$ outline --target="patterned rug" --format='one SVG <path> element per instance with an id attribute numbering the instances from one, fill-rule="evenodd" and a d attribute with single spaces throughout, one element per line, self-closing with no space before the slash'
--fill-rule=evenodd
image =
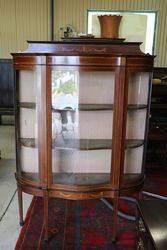
<path id="1" fill-rule="evenodd" d="M 130 221 L 119 217 L 118 236 L 117 242 L 114 244 L 111 240 L 111 235 L 112 211 L 100 200 L 78 201 L 69 201 L 61 199 L 50 199 L 49 204 L 49 215 L 50 235 L 50 239 L 48 243 L 44 241 L 43 214 L 43 203 L 41 198 L 34 198 L 27 213 L 25 224 L 21 232 L 15 248 L 15 250 L 60 250 L 125 250 L 123 249 L 129 250 L 136 249 L 137 237 L 136 222 Z M 146 191 L 154 192 L 163 195 L 167 195 L 167 172 L 163 173 L 155 172 L 153 174 L 147 173 L 145 188 Z M 136 207 L 133 203 L 120 199 L 119 206 L 120 210 L 126 212 L 131 215 L 136 215 Z"/>
<path id="2" fill-rule="evenodd" d="M 20 237 L 17 244 L 16 249 L 23 249 L 27 250 L 31 249 L 52 249 L 61 250 L 61 249 L 76 250 L 83 249 L 81 250 L 96 249 L 135 249 L 136 231 L 134 222 L 130 222 L 124 219 L 119 219 L 119 231 L 117 244 L 115 246 L 111 240 L 111 234 L 112 212 L 103 202 L 98 200 L 82 201 L 70 201 L 58 199 L 50 199 L 50 208 L 49 221 L 51 238 L 47 244 L 43 239 L 43 203 L 41 198 L 34 198 L 34 199 L 28 212 L 25 225 L 22 230 Z M 134 209 L 134 205 L 128 205 L 126 210 L 132 213 Z"/>

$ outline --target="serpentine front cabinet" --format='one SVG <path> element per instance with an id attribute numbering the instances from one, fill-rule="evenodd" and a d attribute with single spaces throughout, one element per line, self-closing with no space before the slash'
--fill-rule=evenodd
<path id="1" fill-rule="evenodd" d="M 22 200 L 22 192 L 43 197 L 44 205 L 45 238 L 48 239 L 48 203 L 50 197 L 56 197 L 76 200 L 80 199 L 111 198 L 114 206 L 112 227 L 113 231 L 112 238 L 115 239 L 117 230 L 117 216 L 119 196 L 140 192 L 144 182 L 144 163 L 148 121 L 151 78 L 151 73 L 153 65 L 153 56 L 143 54 L 139 48 L 140 43 L 114 42 L 108 39 L 73 42 L 68 41 L 60 42 L 29 42 L 29 46 L 26 52 L 12 54 L 15 71 L 15 101 L 17 168 L 16 177 L 18 185 L 18 190 L 20 218 L 20 223 L 23 224 Z"/>

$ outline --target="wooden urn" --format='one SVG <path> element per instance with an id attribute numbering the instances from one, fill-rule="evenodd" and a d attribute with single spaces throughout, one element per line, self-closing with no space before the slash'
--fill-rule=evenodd
<path id="1" fill-rule="evenodd" d="M 119 36 L 119 27 L 122 17 L 123 16 L 117 15 L 100 15 L 102 16 L 98 16 L 99 22 L 100 22 L 101 32 L 101 38 L 118 38 Z"/>

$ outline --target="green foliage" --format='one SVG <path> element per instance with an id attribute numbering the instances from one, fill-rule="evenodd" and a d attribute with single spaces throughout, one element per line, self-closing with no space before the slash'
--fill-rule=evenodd
<path id="1" fill-rule="evenodd" d="M 55 71 L 52 75 L 52 90 L 53 94 L 69 94 L 74 95 L 76 92 L 75 75 L 74 77 L 73 72 L 71 77 L 67 82 L 63 83 L 62 84 L 61 78 L 63 78 L 63 76 L 68 72 L 62 72 L 56 71 L 56 75 L 55 73 L 54 75 Z M 57 83 L 58 79 L 59 81 L 59 86 Z"/>
<path id="2" fill-rule="evenodd" d="M 76 91 L 76 87 L 74 82 L 70 81 L 64 84 L 61 84 L 57 87 L 56 87 L 55 91 L 59 94 L 63 93 L 66 94 L 74 94 Z"/>

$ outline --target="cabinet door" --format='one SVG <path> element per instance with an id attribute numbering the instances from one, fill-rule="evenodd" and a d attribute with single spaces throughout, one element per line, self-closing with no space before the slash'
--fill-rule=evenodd
<path id="1" fill-rule="evenodd" d="M 51 72 L 52 78 L 52 88 L 51 92 L 52 98 L 52 177 L 54 184 L 69 184 L 84 185 L 104 183 L 109 183 L 110 178 L 112 137 L 113 115 L 113 103 L 114 95 L 115 75 L 115 71 L 108 71 L 92 70 L 87 71 L 65 68 L 53 68 Z"/>
<path id="2" fill-rule="evenodd" d="M 142 172 L 143 157 L 144 153 L 144 148 L 146 136 L 147 121 L 149 104 L 148 102 L 150 90 L 150 72 L 145 72 L 129 71 L 128 100 L 128 110 L 127 114 L 126 135 L 126 148 L 125 153 L 124 172 L 127 173 L 137 174 Z"/>
<path id="3" fill-rule="evenodd" d="M 36 181 L 39 180 L 38 155 L 38 119 L 37 114 L 39 98 L 37 93 L 38 93 L 37 89 L 39 89 L 40 85 L 40 75 L 37 70 L 21 70 L 17 72 L 16 93 L 16 123 L 17 157 L 17 168 L 19 176 L 21 176 L 32 181 Z"/>

